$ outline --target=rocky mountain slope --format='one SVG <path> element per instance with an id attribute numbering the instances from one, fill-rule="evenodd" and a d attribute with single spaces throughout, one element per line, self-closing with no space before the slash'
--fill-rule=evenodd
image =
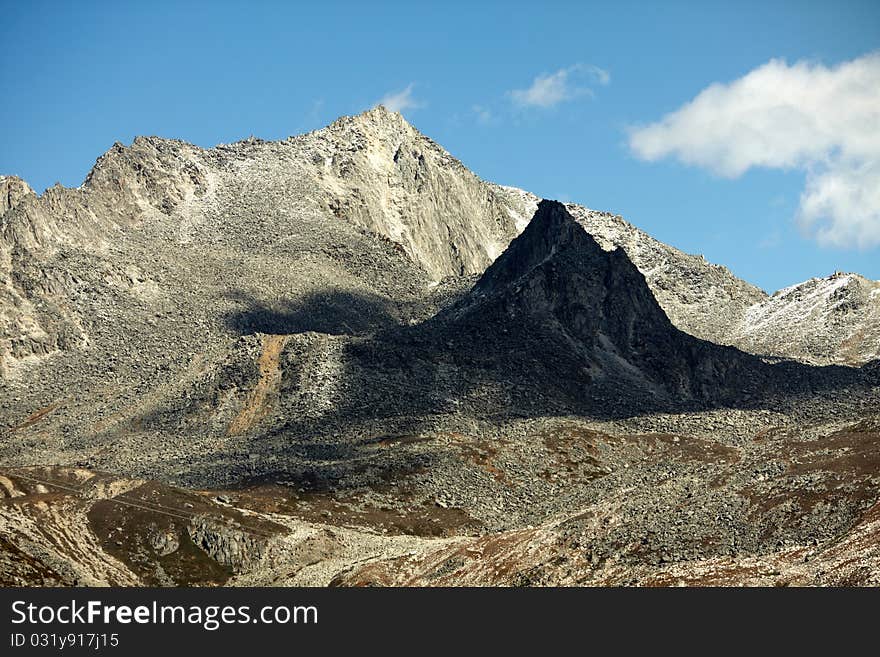
<path id="1" fill-rule="evenodd" d="M 871 403 L 874 372 L 835 367 L 815 368 L 792 363 L 768 364 L 752 355 L 697 339 L 675 328 L 664 315 L 641 275 L 622 250 L 603 251 L 561 204 L 543 201 L 528 227 L 462 297 L 426 321 L 412 325 L 391 325 L 359 336 L 305 330 L 294 334 L 263 334 L 239 341 L 231 352 L 215 363 L 205 364 L 139 414 L 120 423 L 113 432 L 80 437 L 69 456 L 111 470 L 126 467 L 142 476 L 160 471 L 196 486 L 225 485 L 254 472 L 281 471 L 331 486 L 361 485 L 374 467 L 392 472 L 426 465 L 422 455 L 367 463 L 360 456 L 365 447 L 388 436 L 417 436 L 426 431 L 471 431 L 475 421 L 490 425 L 509 418 L 573 415 L 615 420 L 659 412 L 697 411 L 708 408 L 772 409 L 779 412 L 805 412 L 815 395 L 847 395 L 853 414 Z M 152 454 L 133 454 L 128 444 L 181 435 L 189 436 L 186 446 L 170 439 Z M 109 440 L 117 440 L 112 451 L 100 448 Z"/>
<path id="2" fill-rule="evenodd" d="M 670 320 L 680 329 L 697 337 L 720 344 L 738 344 L 731 329 L 740 321 L 749 307 L 764 300 L 767 296 L 762 290 L 737 278 L 725 267 L 709 263 L 703 256 L 686 254 L 653 238 L 616 215 L 595 211 L 573 204 L 567 204 L 568 209 L 604 249 L 622 248 L 644 276 L 656 299 Z"/>
<path id="3" fill-rule="evenodd" d="M 400 566 L 416 584 L 433 578 L 428 566 L 446 550 L 478 550 L 495 539 L 513 550 L 503 558 L 546 573 L 530 579 L 500 577 L 493 560 L 443 569 L 473 583 L 648 582 L 661 571 L 699 579 L 707 568 L 765 560 L 790 568 L 788 547 L 818 541 L 860 541 L 878 481 L 861 467 L 870 463 L 880 370 L 868 362 L 877 355 L 874 283 L 854 276 L 805 284 L 770 297 L 721 268 L 663 245 L 616 216 L 538 199 L 523 190 L 486 183 L 396 114 L 378 108 L 312 133 L 273 143 L 254 139 L 208 149 L 151 136 L 109 149 L 77 190 L 55 186 L 38 197 L 18 178 L 0 178 L 0 485 L 7 495 L 0 505 L 0 576 L 16 582 L 163 584 L 404 582 L 391 573 Z M 557 543 L 587 516 L 608 505 L 626 505 L 617 533 L 571 553 Z M 594 552 L 623 558 L 623 570 L 576 577 Z M 670 526 L 668 509 L 686 509 L 690 519 Z M 655 567 L 658 550 L 684 569 Z M 657 550 L 630 550 L 632 541 L 656 541 Z M 760 496 L 780 493 L 781 504 L 761 507 Z M 818 570 L 796 581 L 824 583 Z M 855 544 L 842 554 L 873 554 Z M 367 573 L 355 564 L 364 558 L 376 567 Z M 556 554 L 558 573 L 541 559 Z"/>
<path id="4" fill-rule="evenodd" d="M 341 293 L 376 295 L 393 304 L 408 301 L 445 276 L 479 273 L 495 258 L 531 214 L 518 196 L 482 182 L 442 149 L 396 115 L 379 108 L 357 117 L 345 117 L 323 130 L 275 143 L 252 140 L 206 150 L 172 140 L 139 137 L 129 148 L 117 144 L 98 161 L 80 189 L 54 187 L 38 198 L 13 178 L 4 178 L 0 266 L 8 300 L 3 306 L 2 370 L 8 378 L 25 359 L 89 344 L 94 332 L 83 323 L 108 307 L 115 313 L 180 305 L 176 300 L 192 292 L 194 280 L 206 283 L 198 293 L 215 290 L 213 322 L 235 313 L 242 300 L 280 315 L 279 298 L 291 303 L 334 286 Z M 284 274 L 296 270 L 295 281 Z"/>
<path id="5" fill-rule="evenodd" d="M 708 262 L 703 256 L 684 253 L 651 237 L 617 215 L 567 202 L 566 208 L 605 250 L 622 248 L 644 276 L 655 298 L 674 325 L 689 334 L 719 344 L 727 344 L 758 355 L 791 359 L 813 364 L 835 364 L 857 366 L 877 359 L 880 352 L 880 292 L 875 293 L 880 283 L 855 274 L 836 273 L 824 278 L 817 278 L 777 291 L 771 295 L 733 275 L 726 267 Z M 539 199 L 522 190 L 514 190 L 536 205 Z"/>
<path id="6" fill-rule="evenodd" d="M 69 468 L 3 468 L 0 476 L 0 585 L 394 585 L 399 586 L 510 585 L 786 586 L 790 585 L 875 586 L 880 584 L 880 517 L 877 504 L 878 426 L 864 422 L 803 437 L 802 428 L 776 427 L 738 445 L 673 434 L 612 435 L 569 420 L 533 434 L 530 441 L 540 451 L 545 468 L 536 479 L 564 499 L 557 513 L 542 521 L 491 532 L 452 498 L 399 494 L 395 508 L 372 496 L 351 491 L 307 491 L 291 482 L 194 493 L 158 483 Z M 495 441 L 495 452 L 472 452 L 474 443 L 458 439 L 460 467 L 482 467 L 516 493 L 536 485 L 517 468 L 518 447 L 509 440 Z"/>

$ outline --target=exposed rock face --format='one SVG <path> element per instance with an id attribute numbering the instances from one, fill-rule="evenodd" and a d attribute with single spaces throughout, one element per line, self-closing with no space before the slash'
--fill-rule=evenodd
<path id="1" fill-rule="evenodd" d="M 482 182 L 396 114 L 378 108 L 310 134 L 275 143 L 252 139 L 207 150 L 176 141 L 139 137 L 129 148 L 117 144 L 101 157 L 81 189 L 52 188 L 40 197 L 25 193 L 2 215 L 2 370 L 11 384 L 1 392 L 6 424 L 18 432 L 70 437 L 61 442 L 87 451 L 109 441 L 151 441 L 182 450 L 170 432 L 186 430 L 212 441 L 271 429 L 323 434 L 329 425 L 380 412 L 395 418 L 481 409 L 485 412 L 563 409 L 606 416 L 613 405 L 619 416 L 633 412 L 634 403 L 669 409 L 673 403 L 742 402 L 748 387 L 760 387 L 765 371 L 743 373 L 749 359 L 687 340 L 672 329 L 663 312 L 690 332 L 711 337 L 734 322 L 761 294 L 722 269 L 658 243 L 618 218 L 568 205 L 568 210 L 605 250 L 623 246 L 604 257 L 581 230 L 550 246 L 561 235 L 535 227 L 536 245 L 567 253 L 535 268 L 522 295 L 512 288 L 457 323 L 440 318 L 424 327 L 405 331 L 463 297 L 474 279 L 455 273 L 479 273 L 528 222 L 539 200 L 526 192 Z M 387 369 L 399 349 L 413 359 L 407 367 Z M 626 258 L 624 251 L 644 275 L 659 308 Z M 55 454 L 55 443 L 33 438 L 33 445 Z M 480 312 L 492 312 L 494 320 L 480 327 Z M 517 312 L 525 321 L 507 321 L 506 312 Z M 142 436 L 145 429 L 160 431 L 163 438 Z M 391 338 L 372 339 L 373 334 L 390 331 Z M 871 353 L 869 333 L 861 353 Z"/>
<path id="2" fill-rule="evenodd" d="M 166 529 L 164 530 L 156 528 L 150 532 L 148 538 L 149 544 L 159 557 L 163 557 L 176 552 L 180 546 L 180 542 L 179 538 L 173 531 Z"/>
<path id="3" fill-rule="evenodd" d="M 437 281 L 445 276 L 480 273 L 496 258 L 522 226 L 517 219 L 524 214 L 519 200 L 483 182 L 437 144 L 420 134 L 399 115 L 378 107 L 357 117 L 344 117 L 330 126 L 302 138 L 303 158 L 308 173 L 320 186 L 329 210 L 338 217 L 355 222 L 402 245 L 407 254 Z"/>
<path id="4" fill-rule="evenodd" d="M 379 317 L 371 307 L 364 312 L 366 324 L 399 320 L 402 308 L 423 294 L 426 284 L 448 276 L 479 273 L 498 255 L 531 215 L 527 198 L 481 181 L 441 148 L 396 115 L 381 107 L 356 117 L 346 117 L 320 131 L 274 143 L 253 139 L 208 150 L 173 140 L 139 136 L 129 148 L 117 143 L 99 159 L 80 189 L 52 188 L 38 199 L 17 178 L 2 178 L 0 216 L 0 270 L 5 298 L 2 305 L 2 371 L 7 378 L 29 359 L 87 345 L 98 329 L 89 325 L 96 315 L 150 314 L 175 302 L 186 316 L 216 324 L 235 314 L 242 303 L 264 308 L 265 329 L 290 332 L 292 327 L 271 326 L 273 314 L 280 322 L 285 312 L 277 300 L 302 300 L 321 294 L 332 304 L 331 296 L 375 298 L 392 317 Z M 217 290 L 207 317 L 202 300 L 186 298 Z"/>
<path id="5" fill-rule="evenodd" d="M 784 389 L 792 392 L 844 381 L 851 375 L 843 371 L 821 371 L 795 367 L 774 368 L 745 353 L 694 338 L 673 326 L 652 294 L 644 278 L 622 248 L 604 251 L 561 203 L 542 201 L 530 225 L 488 269 L 465 299 L 436 320 L 476 334 L 497 333 L 506 334 L 508 345 L 495 347 L 509 354 L 523 353 L 543 361 L 558 364 L 574 361 L 580 366 L 563 365 L 558 372 L 548 371 L 546 380 L 536 379 L 533 386 L 546 389 L 554 378 L 564 380 L 577 391 L 571 397 L 574 410 L 577 396 L 603 396 L 613 389 L 618 404 L 651 409 L 657 404 L 735 403 Z M 484 351 L 491 341 L 483 336 L 471 342 Z M 508 369 L 518 358 L 509 356 Z"/>
<path id="6" fill-rule="evenodd" d="M 86 341 L 77 313 L 71 309 L 66 301 L 68 290 L 77 284 L 70 272 L 61 267 L 45 266 L 38 255 L 26 247 L 19 244 L 9 223 L 2 223 L 7 218 L 19 212 L 20 207 L 29 205 L 36 196 L 30 195 L 22 198 L 0 218 L 0 228 L 4 229 L 0 237 L 0 379 L 9 378 L 20 363 L 63 350 L 80 346 Z"/>
<path id="7" fill-rule="evenodd" d="M 264 556 L 268 542 L 265 536 L 261 534 L 235 528 L 231 528 L 222 523 L 218 523 L 214 518 L 201 516 L 193 519 L 188 526 L 189 535 L 193 542 L 209 556 L 221 565 L 229 568 L 234 572 L 238 573 L 254 568 Z"/>
<path id="8" fill-rule="evenodd" d="M 729 344 L 754 354 L 787 358 L 817 364 L 861 365 L 877 358 L 880 351 L 880 284 L 855 274 L 838 273 L 825 278 L 816 278 L 778 291 L 771 295 L 735 277 L 725 267 L 709 263 L 701 256 L 688 255 L 658 241 L 614 215 L 568 204 L 568 210 L 605 249 L 623 248 L 642 273 L 658 302 L 675 326 L 692 335 L 720 344 Z"/>
<path id="9" fill-rule="evenodd" d="M 129 150 L 118 144 L 100 158 L 80 189 L 70 189 L 54 186 L 39 197 L 32 194 L 6 194 L 8 199 L 16 198 L 0 216 L 0 273 L 4 300 L 0 312 L 3 331 L 0 343 L 0 374 L 9 377 L 22 364 L 55 353 L 89 345 L 90 332 L 84 325 L 95 312 L 94 297 L 105 297 L 115 284 L 132 285 L 147 278 L 133 261 L 124 265 L 116 259 L 121 246 L 116 239 L 126 228 L 172 210 L 186 197 L 195 195 L 200 190 L 196 166 L 193 162 L 194 147 L 164 140 L 138 138 Z"/>
<path id="10" fill-rule="evenodd" d="M 624 381 L 628 387 L 643 390 L 646 394 L 668 396 L 680 399 L 705 398 L 724 386 L 725 370 L 737 366 L 743 359 L 734 351 L 709 346 L 675 329 L 658 304 L 641 274 L 631 262 L 623 249 L 603 251 L 585 228 L 573 218 L 561 203 L 542 201 L 531 223 L 476 284 L 464 311 L 470 323 L 482 323 L 493 329 L 504 324 L 534 322 L 546 328 L 551 327 L 569 340 L 569 349 L 584 358 L 586 387 L 601 387 L 603 378 Z"/>
<path id="11" fill-rule="evenodd" d="M 20 203 L 25 197 L 35 194 L 26 182 L 15 176 L 4 176 L 0 175 L 0 216 Z"/>

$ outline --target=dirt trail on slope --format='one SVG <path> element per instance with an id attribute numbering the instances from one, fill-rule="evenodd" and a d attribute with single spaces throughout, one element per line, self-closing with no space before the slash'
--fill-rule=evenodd
<path id="1" fill-rule="evenodd" d="M 277 390 L 281 379 L 281 374 L 279 366 L 280 356 L 289 336 L 283 335 L 263 335 L 262 351 L 258 363 L 260 373 L 258 382 L 246 400 L 243 407 L 231 422 L 227 431 L 227 435 L 239 435 L 247 431 L 268 413 L 267 399 L 269 393 Z"/>

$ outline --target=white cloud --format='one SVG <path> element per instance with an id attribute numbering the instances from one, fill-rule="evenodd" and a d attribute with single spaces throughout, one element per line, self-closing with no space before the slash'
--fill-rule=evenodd
<path id="1" fill-rule="evenodd" d="M 416 109 L 424 107 L 424 103 L 414 98 L 412 94 L 415 83 L 411 83 L 406 87 L 399 91 L 387 93 L 378 103 L 390 111 L 397 112 L 401 112 L 408 109 Z"/>
<path id="2" fill-rule="evenodd" d="M 808 174 L 806 187 L 801 196 L 798 221 L 806 229 L 812 232 L 820 243 L 837 246 L 856 246 L 866 249 L 880 244 L 880 153 L 872 160 L 835 162 L 825 167 L 821 172 Z"/>
<path id="3" fill-rule="evenodd" d="M 534 79 L 529 88 L 513 90 L 508 93 L 515 103 L 522 106 L 530 106 L 548 108 L 582 95 L 593 95 L 592 89 L 583 85 L 587 82 L 597 82 L 602 85 L 607 85 L 610 81 L 610 73 L 596 66 L 576 64 L 549 74 L 541 74 Z"/>
<path id="4" fill-rule="evenodd" d="M 804 170 L 807 177 L 797 216 L 800 226 L 822 244 L 868 248 L 880 244 L 880 53 L 872 53 L 830 68 L 820 64 L 801 62 L 790 65 L 781 60 L 772 60 L 729 84 L 713 83 L 686 104 L 655 123 L 630 130 L 629 146 L 638 157 L 651 162 L 669 156 L 687 164 L 702 167 L 722 176 L 734 178 L 754 167 Z"/>
<path id="5" fill-rule="evenodd" d="M 594 77 L 599 84 L 604 86 L 609 84 L 611 79 L 610 73 L 606 70 L 594 65 L 589 65 L 591 66 L 581 67 L 588 73 Z"/>
<path id="6" fill-rule="evenodd" d="M 478 122 L 483 124 L 487 124 L 491 122 L 493 117 L 492 112 L 487 108 L 483 106 L 477 104 L 472 106 L 472 110 L 476 117 Z"/>

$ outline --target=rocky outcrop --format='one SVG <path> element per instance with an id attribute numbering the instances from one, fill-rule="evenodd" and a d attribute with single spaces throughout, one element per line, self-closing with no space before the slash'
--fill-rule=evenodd
<path id="1" fill-rule="evenodd" d="M 674 328 L 658 304 L 645 281 L 622 248 L 605 252 L 561 203 L 542 201 L 530 225 L 484 273 L 467 299 L 450 312 L 456 324 L 484 325 L 488 331 L 511 331 L 511 325 L 536 325 L 556 333 L 582 361 L 581 384 L 588 390 L 613 381 L 625 381 L 627 386 L 651 396 L 667 396 L 685 399 L 704 396 L 711 388 L 721 388 L 722 371 L 738 363 L 739 355 L 732 351 L 715 356 L 714 350 Z"/>
<path id="2" fill-rule="evenodd" d="M 707 262 L 704 257 L 686 254 L 656 240 L 615 215 L 595 211 L 573 204 L 567 204 L 568 209 L 604 249 L 622 248 L 643 274 L 656 299 L 675 326 L 692 335 L 720 344 L 728 344 L 754 354 L 792 359 L 819 365 L 833 364 L 859 366 L 878 358 L 880 345 L 880 282 L 868 280 L 857 274 L 836 273 L 829 277 L 817 278 L 768 294 L 736 277 L 724 267 Z"/>
<path id="3" fill-rule="evenodd" d="M 209 556 L 221 565 L 230 568 L 235 574 L 256 568 L 265 555 L 269 541 L 267 535 L 234 527 L 210 517 L 198 516 L 188 524 L 189 535 L 193 542 Z"/>
<path id="4" fill-rule="evenodd" d="M 26 182 L 16 176 L 4 176 L 0 175 L 0 217 L 9 210 L 15 207 L 25 198 L 34 195 L 34 192 Z"/>
<path id="5" fill-rule="evenodd" d="M 168 215 L 183 202 L 204 193 L 204 180 L 194 158 L 195 148 L 181 143 L 151 138 L 138 138 L 129 149 L 118 143 L 98 160 L 82 187 L 73 190 L 56 185 L 37 198 L 24 183 L 13 177 L 2 178 L 0 189 L 4 199 L 0 214 L 0 363 L 0 376 L 9 377 L 26 364 L 37 362 L 43 357 L 89 344 L 84 318 L 95 310 L 71 301 L 85 296 L 104 296 L 117 278 L 127 279 L 142 274 L 136 265 L 118 266 L 119 238 L 129 227 L 158 214 Z"/>
<path id="6" fill-rule="evenodd" d="M 225 583 L 234 573 L 258 567 L 274 541 L 289 530 L 262 517 L 249 517 L 238 510 L 187 491 L 151 482 L 114 477 L 81 469 L 43 467 L 5 470 L 4 479 L 13 485 L 17 494 L 0 507 L 0 524 L 6 544 L 0 544 L 0 582 L 4 585 L 34 584 L 22 566 L 30 565 L 31 577 L 45 577 L 59 585 L 213 585 Z"/>
<path id="7" fill-rule="evenodd" d="M 804 383 L 791 381 L 793 370 L 777 371 L 745 353 L 694 338 L 673 326 L 656 300 L 642 275 L 622 248 L 605 251 L 561 203 L 542 201 L 530 225 L 485 272 L 465 299 L 436 320 L 473 333 L 508 335 L 508 353 L 527 353 L 558 364 L 575 358 L 581 366 L 564 368 L 557 374 L 579 388 L 584 396 L 604 394 L 614 388 L 620 400 L 642 396 L 633 404 L 648 408 L 653 402 L 686 403 L 742 402 L 752 396 L 788 386 L 792 391 Z M 819 386 L 822 376 L 802 368 L 802 374 Z M 486 340 L 476 338 L 473 343 L 486 350 Z M 545 349 L 554 343 L 555 351 Z"/>

